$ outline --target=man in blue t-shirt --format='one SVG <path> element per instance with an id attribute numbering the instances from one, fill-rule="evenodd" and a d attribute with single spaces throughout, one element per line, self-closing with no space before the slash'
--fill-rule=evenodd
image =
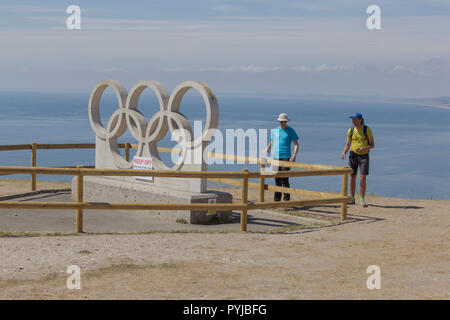
<path id="1" fill-rule="evenodd" d="M 279 127 L 275 128 L 271 130 L 270 141 L 265 151 L 267 154 L 269 151 L 272 145 L 273 147 L 273 159 L 285 161 L 295 162 L 299 147 L 298 142 L 299 137 L 293 128 L 287 126 L 288 116 L 286 113 L 281 113 L 277 119 L 279 122 Z M 277 186 L 290 187 L 289 182 L 289 177 L 283 178 L 275 178 L 275 182 Z M 280 201 L 282 194 L 281 192 L 275 192 L 274 201 Z M 290 201 L 290 193 L 283 193 L 283 201 Z M 278 171 L 289 171 L 290 167 L 283 167 L 279 166 Z M 294 151 L 291 155 L 291 143 L 294 143 Z"/>

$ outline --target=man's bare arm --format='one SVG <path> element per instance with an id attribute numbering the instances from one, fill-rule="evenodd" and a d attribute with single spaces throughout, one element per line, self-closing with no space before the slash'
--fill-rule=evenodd
<path id="1" fill-rule="evenodd" d="M 289 160 L 290 162 L 294 162 L 296 158 L 299 148 L 298 140 L 295 140 L 293 141 L 294 145 L 294 152 L 290 159 Z"/>
<path id="2" fill-rule="evenodd" d="M 359 152 L 369 150 L 374 148 L 375 147 L 374 143 L 374 139 L 372 138 L 370 138 L 368 139 L 369 145 L 361 148 L 359 148 Z"/>
<path id="3" fill-rule="evenodd" d="M 265 153 L 268 153 L 271 147 L 272 142 L 271 140 L 265 150 Z"/>
<path id="4" fill-rule="evenodd" d="M 348 140 L 344 149 L 343 153 L 341 155 L 341 159 L 344 159 L 346 154 L 347 153 L 349 149 L 351 144 L 350 140 Z"/>

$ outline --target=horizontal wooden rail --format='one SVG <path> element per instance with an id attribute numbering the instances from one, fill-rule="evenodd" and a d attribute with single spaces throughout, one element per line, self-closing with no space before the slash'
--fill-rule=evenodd
<path id="1" fill-rule="evenodd" d="M 247 163 L 258 164 L 259 162 L 259 158 L 250 157 L 244 156 L 234 155 L 224 154 L 218 153 L 208 152 L 208 157 L 231 161 Z"/>
<path id="2" fill-rule="evenodd" d="M 315 176 L 336 175 L 348 174 L 352 173 L 352 169 L 348 168 L 342 168 L 338 169 L 327 169 L 313 170 L 283 171 L 279 171 L 275 174 L 264 174 L 264 177 L 268 178 L 275 177 L 290 177 L 311 176 Z"/>
<path id="3" fill-rule="evenodd" d="M 94 149 L 96 144 L 88 143 L 74 143 L 72 144 L 36 144 L 36 149 Z M 0 145 L 0 151 L 24 150 L 32 149 L 32 144 L 24 144 L 20 145 Z M 118 144 L 119 148 L 125 148 L 126 143 L 121 143 L 123 144 Z M 132 148 L 137 149 L 139 145 L 131 144 L 130 145 Z M 158 150 L 161 152 L 168 152 L 165 150 Z M 171 149 L 169 148 L 162 148 L 165 149 Z"/>
<path id="4" fill-rule="evenodd" d="M 183 204 L 161 203 L 154 203 L 150 204 L 142 203 L 113 203 L 91 202 L 14 202 L 0 201 L 0 208 L 5 209 L 58 209 L 62 210 L 67 209 L 108 210 L 108 209 L 115 210 L 205 210 L 240 210 L 246 208 L 246 205 L 238 203 L 189 203 Z"/>
<path id="5" fill-rule="evenodd" d="M 32 145 L 31 144 L 27 144 L 25 145 L 0 145 L 0 151 L 6 151 L 19 150 L 23 150 L 32 149 Z"/>
<path id="6" fill-rule="evenodd" d="M 90 165 L 86 166 L 53 166 L 48 168 L 79 168 L 77 167 L 88 168 L 95 169 L 95 166 L 93 165 Z"/>
<path id="7" fill-rule="evenodd" d="M 342 167 L 327 165 L 315 164 L 295 162 L 291 162 L 267 159 L 267 163 L 265 161 L 261 161 L 261 158 L 233 155 L 209 152 L 207 157 L 239 162 L 255 164 L 266 164 L 272 165 L 279 164 L 280 166 L 301 169 L 310 169 L 314 170 L 327 169 L 338 169 Z"/>
<path id="8" fill-rule="evenodd" d="M 305 206 L 323 204 L 348 202 L 351 198 L 342 196 L 340 197 L 326 198 L 318 199 L 298 200 L 282 201 L 260 202 L 256 202 L 248 205 L 248 210 L 258 209 L 275 208 L 284 207 Z"/>
<path id="9" fill-rule="evenodd" d="M 264 184 L 264 190 L 282 192 L 295 194 L 307 196 L 313 196 L 324 197 L 335 196 L 340 195 L 340 193 L 328 192 L 313 191 L 286 187 L 276 186 Z M 240 180 L 235 179 L 217 178 L 208 178 L 208 181 L 230 185 L 236 186 L 240 186 L 241 183 Z M 249 188 L 254 189 L 259 188 L 259 183 L 249 182 L 248 184 Z"/>
<path id="10" fill-rule="evenodd" d="M 95 144 L 79 144 L 75 143 L 77 144 L 36 144 L 36 149 L 81 149 L 85 148 L 87 149 L 91 149 L 95 148 Z M 26 144 L 24 145 L 1 145 L 0 147 L 0 151 L 24 150 L 32 149 L 32 144 Z"/>
<path id="11" fill-rule="evenodd" d="M 215 178 L 226 177 L 233 178 L 252 177 L 256 178 L 259 177 L 259 172 L 246 173 L 242 172 L 214 171 L 186 171 L 164 170 L 145 170 L 123 169 L 102 169 L 80 168 L 66 168 L 44 167 L 24 167 L 0 166 L 0 174 L 35 174 L 58 175 L 76 175 L 80 174 L 87 176 L 143 176 L 166 177 L 200 178 L 209 178 L 207 177 Z"/>
<path id="12" fill-rule="evenodd" d="M 249 178 L 261 178 L 260 172 L 250 172 L 246 173 L 242 172 L 216 171 L 185 171 L 163 170 L 145 170 L 123 169 L 100 169 L 84 168 L 80 169 L 74 168 L 36 167 L 4 166 L 0 166 L 0 174 L 35 174 L 58 175 L 77 175 L 80 173 L 84 175 L 101 176 L 143 176 L 166 177 L 202 178 L 241 178 L 245 176 Z M 311 176 L 334 175 L 350 174 L 353 171 L 349 168 L 343 168 L 339 169 L 315 170 L 289 171 L 280 171 L 272 175 L 263 175 L 267 178 L 274 177 L 288 177 Z"/>
<path id="13" fill-rule="evenodd" d="M 37 149 L 93 149 L 95 148 L 95 144 L 38 144 L 36 145 Z"/>
<path id="14" fill-rule="evenodd" d="M 268 164 L 274 165 L 278 163 L 279 166 L 300 169 L 320 170 L 325 169 L 323 170 L 330 169 L 339 169 L 343 167 L 341 167 L 328 165 L 316 164 L 305 163 L 295 162 L 284 161 L 274 160 L 268 160 Z"/>

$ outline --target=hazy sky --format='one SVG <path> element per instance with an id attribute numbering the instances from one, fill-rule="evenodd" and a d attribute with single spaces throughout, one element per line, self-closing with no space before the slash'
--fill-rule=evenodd
<path id="1" fill-rule="evenodd" d="M 450 0 L 352 0 L 314 0 L 310 1 L 264 0 L 172 0 L 120 1 L 49 1 L 0 1 L 0 90 L 55 91 L 89 92 L 97 81 L 103 79 L 117 79 L 129 88 L 137 81 L 147 79 L 159 80 L 170 90 L 183 80 L 203 80 L 216 92 L 322 94 L 362 95 L 369 94 L 403 97 L 421 97 L 450 95 Z M 81 8 L 81 30 L 67 30 L 66 25 L 66 8 L 73 3 Z M 368 30 L 366 26 L 367 7 L 373 3 L 381 7 L 381 30 Z"/>

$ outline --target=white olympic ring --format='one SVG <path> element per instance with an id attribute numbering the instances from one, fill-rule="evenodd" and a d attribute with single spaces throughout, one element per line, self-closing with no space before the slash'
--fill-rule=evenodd
<path id="1" fill-rule="evenodd" d="M 177 86 L 173 91 L 170 97 L 164 87 L 156 81 L 150 80 L 144 80 L 137 83 L 131 89 L 129 94 L 122 84 L 114 80 L 102 80 L 95 85 L 91 93 L 89 101 L 89 119 L 92 127 L 97 137 L 105 141 L 113 162 L 118 168 L 132 168 L 132 162 L 124 159 L 120 153 L 118 143 L 118 138 L 123 135 L 128 127 L 131 135 L 138 141 L 138 148 L 136 155 L 140 156 L 145 152 L 153 158 L 153 168 L 158 169 L 171 169 L 178 170 L 182 167 L 188 151 L 201 146 L 203 142 L 209 142 L 213 137 L 218 125 L 218 103 L 214 95 L 207 85 L 198 81 L 186 81 Z M 186 92 L 192 88 L 196 89 L 201 95 L 206 107 L 206 122 L 202 135 L 193 141 L 193 133 L 189 120 L 179 112 L 181 100 Z M 173 134 L 179 130 L 183 133 L 176 138 L 177 142 L 183 147 L 177 163 L 169 168 L 161 161 L 157 149 L 157 144 L 169 131 Z M 100 115 L 100 99 L 107 87 L 111 87 L 116 94 L 119 104 L 119 109 L 113 112 L 105 129 L 102 123 Z M 145 116 L 138 109 L 138 102 L 141 94 L 146 88 L 150 88 L 158 98 L 160 110 L 153 115 L 147 124 Z"/>

